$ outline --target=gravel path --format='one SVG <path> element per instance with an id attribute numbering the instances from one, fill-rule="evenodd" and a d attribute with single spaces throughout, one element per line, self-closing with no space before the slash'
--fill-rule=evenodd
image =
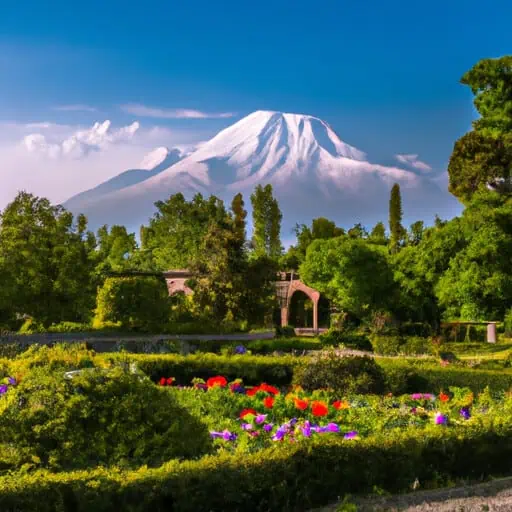
<path id="1" fill-rule="evenodd" d="M 512 512 L 512 477 L 497 479 L 489 482 L 461 487 L 428 491 L 420 491 L 409 494 L 392 496 L 384 498 L 354 498 L 350 501 L 357 505 L 358 512 L 477 512 L 489 511 Z M 339 505 L 334 505 L 315 511 L 318 512 L 336 512 Z"/>

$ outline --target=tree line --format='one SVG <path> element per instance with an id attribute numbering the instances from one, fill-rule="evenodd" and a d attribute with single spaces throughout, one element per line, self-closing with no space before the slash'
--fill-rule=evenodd
<path id="1" fill-rule="evenodd" d="M 449 189 L 466 206 L 462 215 L 447 222 L 436 217 L 433 227 L 417 221 L 407 229 L 401 224 L 403 215 L 399 185 L 390 190 L 388 227 L 381 221 L 369 230 L 358 223 L 346 231 L 327 218 L 313 218 L 311 225 L 296 225 L 296 243 L 284 252 L 280 238 L 282 214 L 270 184 L 256 187 L 251 197 L 253 233 L 247 238 L 247 213 L 242 195 L 237 193 L 228 209 L 218 197 L 198 194 L 189 200 L 179 193 L 156 203 L 156 213 L 140 231 L 140 245 L 124 226 L 101 227 L 95 234 L 87 229 L 87 220 L 82 214 L 76 217 L 45 199 L 22 192 L 0 214 L 0 327 L 17 328 L 23 318 L 30 318 L 46 327 L 63 321 L 89 323 L 99 316 L 107 322 L 107 304 L 116 293 L 122 298 L 129 290 L 112 284 L 112 273 L 139 271 L 154 274 L 175 268 L 189 268 L 195 275 L 189 284 L 195 293 L 190 297 L 176 297 L 171 300 L 170 322 L 244 322 L 250 325 L 269 324 L 276 305 L 273 284 L 277 270 L 297 270 L 305 283 L 321 291 L 340 310 L 364 321 L 383 313 L 399 320 L 438 324 L 441 319 L 500 320 L 512 305 L 512 204 L 511 192 L 512 148 L 512 57 L 479 61 L 460 81 L 471 88 L 480 117 L 471 131 L 456 142 L 448 165 Z"/>

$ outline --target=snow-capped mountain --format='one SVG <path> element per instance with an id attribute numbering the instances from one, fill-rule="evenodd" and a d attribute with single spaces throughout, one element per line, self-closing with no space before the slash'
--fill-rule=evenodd
<path id="1" fill-rule="evenodd" d="M 238 192 L 244 193 L 246 205 L 250 206 L 249 195 L 257 184 L 272 184 L 283 213 L 283 238 L 287 238 L 296 222 L 309 222 L 313 217 L 326 216 L 344 227 L 360 222 L 369 226 L 380 220 L 387 222 L 389 193 L 394 182 L 401 185 L 405 220 L 432 219 L 435 213 L 442 215 L 449 210 L 453 214 L 454 200 L 430 178 L 410 170 L 370 163 L 363 152 L 340 140 L 328 124 L 312 116 L 258 110 L 223 130 L 190 154 L 164 169 L 132 182 L 119 180 L 108 190 L 107 183 L 100 185 L 81 201 L 79 210 L 87 215 L 93 228 L 102 224 L 122 223 L 136 231 L 154 213 L 154 202 L 167 199 L 170 195 L 179 191 L 188 197 L 197 192 L 216 195 L 228 202 Z M 158 149 L 147 157 L 148 166 L 159 158 Z M 75 196 L 65 206 L 78 213 Z M 103 187 L 100 195 L 91 193 Z"/>
<path id="2" fill-rule="evenodd" d="M 64 205 L 67 209 L 75 212 L 80 211 L 86 211 L 91 203 L 98 200 L 111 193 L 136 184 L 141 182 L 165 170 L 187 155 L 183 151 L 177 148 L 170 150 L 165 147 L 160 147 L 155 149 L 146 155 L 140 164 L 138 168 L 125 171 L 93 188 L 78 194 L 69 199 Z"/>

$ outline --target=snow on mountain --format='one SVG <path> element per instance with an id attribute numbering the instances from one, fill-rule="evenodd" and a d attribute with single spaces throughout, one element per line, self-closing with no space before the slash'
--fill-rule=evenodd
<path id="1" fill-rule="evenodd" d="M 92 225 L 122 223 L 135 230 L 154 213 L 154 202 L 167 199 L 170 195 L 179 191 L 190 197 L 195 193 L 214 194 L 229 202 L 236 193 L 241 192 L 245 194 L 246 205 L 250 206 L 249 195 L 257 184 L 272 184 L 283 211 L 283 237 L 288 237 L 296 222 L 309 222 L 314 217 L 325 216 L 344 226 L 360 222 L 369 226 L 379 220 L 387 221 L 389 190 L 395 182 L 401 185 L 405 218 L 412 221 L 420 219 L 431 220 L 436 213 L 442 215 L 453 211 L 455 201 L 429 177 L 404 169 L 370 163 L 365 153 L 342 141 L 326 122 L 312 116 L 258 110 L 223 130 L 192 153 L 146 179 L 125 185 L 81 202 L 82 211 L 89 217 Z M 143 163 L 156 162 L 163 154 L 160 147 L 145 158 Z"/>
<path id="2" fill-rule="evenodd" d="M 139 166 L 140 169 L 150 171 L 164 162 L 166 158 L 168 158 L 170 151 L 165 147 L 158 147 L 146 155 L 143 159 Z"/>
<path id="3" fill-rule="evenodd" d="M 132 169 L 123 172 L 93 188 L 78 194 L 69 199 L 64 205 L 68 209 L 74 212 L 88 211 L 89 205 L 103 198 L 109 194 L 125 188 L 142 182 L 161 172 L 176 163 L 187 154 L 176 148 L 170 150 L 165 147 L 159 147 L 147 154 L 142 161 L 138 169 Z"/>

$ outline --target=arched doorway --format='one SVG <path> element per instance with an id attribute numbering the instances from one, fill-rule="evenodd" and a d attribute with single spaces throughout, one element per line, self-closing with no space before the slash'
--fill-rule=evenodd
<path id="1" fill-rule="evenodd" d="M 307 294 L 300 290 L 296 290 L 290 298 L 289 313 L 289 325 L 298 328 L 313 328 L 313 321 L 314 305 L 312 300 Z"/>
<path id="2" fill-rule="evenodd" d="M 322 295 L 321 295 L 318 302 L 318 328 L 329 328 L 330 326 L 331 305 L 329 300 Z"/>

